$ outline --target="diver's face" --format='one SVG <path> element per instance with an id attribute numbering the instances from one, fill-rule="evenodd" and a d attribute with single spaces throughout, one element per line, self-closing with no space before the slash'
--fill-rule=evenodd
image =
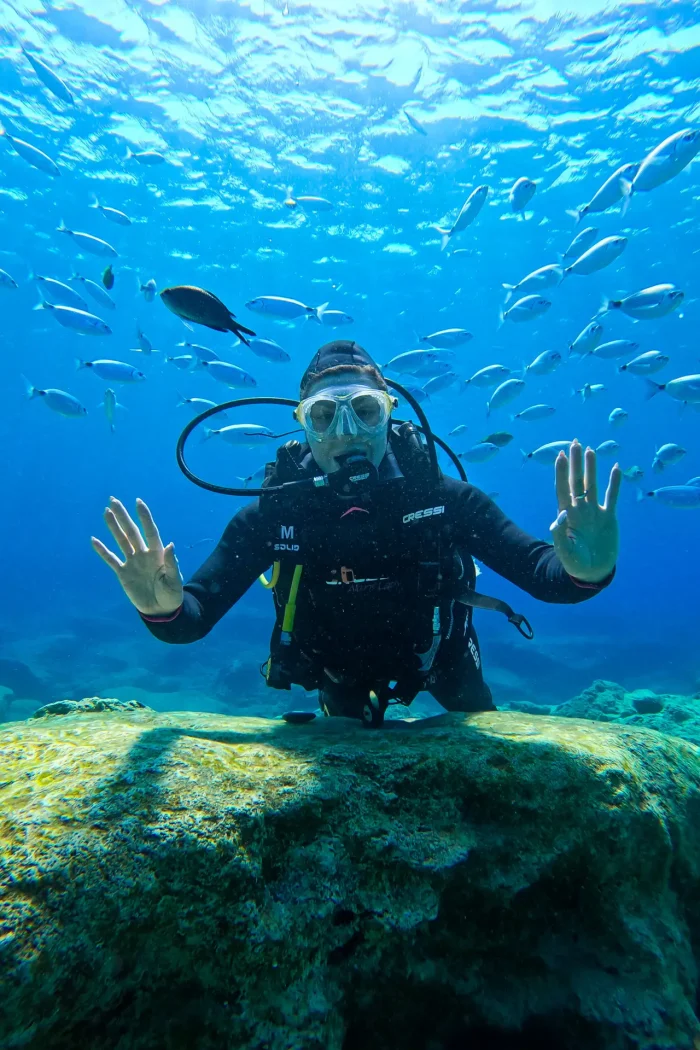
<path id="1" fill-rule="evenodd" d="M 339 469 L 338 457 L 354 452 L 364 455 L 377 468 L 386 453 L 388 434 L 388 424 L 377 433 L 365 434 L 360 431 L 356 434 L 338 433 L 321 437 L 306 429 L 306 436 L 314 459 L 323 473 L 333 473 Z M 321 377 L 312 384 L 306 396 L 310 397 L 321 391 L 331 392 L 335 389 L 340 393 L 350 387 L 361 385 L 371 389 L 381 389 L 373 379 L 363 377 L 358 385 L 358 375 L 348 371 L 329 378 Z"/>

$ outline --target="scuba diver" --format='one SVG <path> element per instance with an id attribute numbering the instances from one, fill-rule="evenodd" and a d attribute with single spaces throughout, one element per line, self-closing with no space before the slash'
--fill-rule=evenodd
<path id="1" fill-rule="evenodd" d="M 431 461 L 425 438 L 434 438 L 420 409 L 425 428 L 391 420 L 397 403 L 377 365 L 359 344 L 337 339 L 319 348 L 303 376 L 295 417 L 303 429 L 306 442 L 290 441 L 280 447 L 257 496 L 234 515 L 213 552 L 184 586 L 172 542 L 164 546 L 146 503 L 136 500 L 140 529 L 120 501 L 111 498 L 103 516 L 124 560 L 93 536 L 92 547 L 113 571 L 152 634 L 168 643 L 188 643 L 203 638 L 258 578 L 273 592 L 276 613 L 269 658 L 261 669 L 270 687 L 289 689 L 293 683 L 317 692 L 324 715 L 359 718 L 367 725 L 380 726 L 389 702 L 409 705 L 419 691 L 426 690 L 447 710 L 470 712 L 496 709 L 484 678 L 473 618 L 474 606 L 503 611 L 527 638 L 528 622 L 500 600 L 476 593 L 474 558 L 541 601 L 572 604 L 590 598 L 612 582 L 619 548 L 615 511 L 622 476 L 618 464 L 613 467 L 603 505 L 598 502 L 595 453 L 575 442 L 556 458 L 555 479 L 558 515 L 551 527 L 552 545 L 523 532 L 481 489 L 440 472 L 433 443 Z M 215 491 L 238 492 L 202 483 L 179 463 L 189 477 Z"/>

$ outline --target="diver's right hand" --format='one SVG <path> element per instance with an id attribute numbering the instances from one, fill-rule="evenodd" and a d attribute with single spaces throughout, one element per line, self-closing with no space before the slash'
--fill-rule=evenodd
<path id="1" fill-rule="evenodd" d="M 146 616 L 166 616 L 176 611 L 183 602 L 182 579 L 174 552 L 174 546 L 172 542 L 164 548 L 157 528 L 147 505 L 138 498 L 136 502 L 138 515 L 143 531 L 143 535 L 120 501 L 110 496 L 110 502 L 104 513 L 105 522 L 125 558 L 123 562 L 97 538 L 91 537 L 92 548 L 114 571 L 126 594 L 135 607 Z"/>

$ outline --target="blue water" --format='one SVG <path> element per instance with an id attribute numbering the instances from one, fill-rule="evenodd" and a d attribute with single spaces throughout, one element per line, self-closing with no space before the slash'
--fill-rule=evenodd
<path id="1" fill-rule="evenodd" d="M 1 291 L 0 440 L 3 451 L 1 656 L 29 666 L 53 696 L 92 690 L 167 707 L 197 703 L 217 710 L 227 689 L 232 707 L 245 695 L 256 710 L 274 712 L 285 699 L 262 688 L 252 670 L 265 658 L 272 618 L 268 594 L 255 587 L 203 643 L 176 652 L 151 638 L 88 542 L 91 533 L 110 539 L 100 515 L 111 493 L 132 508 L 138 495 L 149 503 L 165 541 L 173 539 L 185 577 L 206 555 L 241 501 L 195 489 L 177 470 L 173 446 L 189 410 L 176 407 L 180 394 L 218 399 L 236 396 L 203 372 L 182 373 L 166 360 L 182 339 L 201 343 L 254 374 L 259 395 L 297 396 L 299 376 L 317 347 L 335 334 L 355 338 L 381 363 L 417 345 L 415 335 L 460 325 L 474 334 L 457 352 L 455 369 L 462 378 L 493 362 L 519 368 L 545 349 L 561 349 L 565 360 L 554 375 L 528 378 L 524 395 L 487 419 L 485 390 L 453 388 L 425 405 L 438 435 L 466 422 L 461 451 L 494 430 L 511 429 L 515 439 L 491 463 L 470 466 L 468 475 L 525 528 L 545 538 L 556 514 L 552 468 L 523 462 L 519 450 L 574 436 L 594 446 L 612 436 L 621 443 L 620 465 L 644 468 L 643 492 L 700 475 L 700 414 L 662 394 L 647 403 L 642 379 L 616 373 L 617 361 L 568 358 L 568 345 L 599 308 L 602 299 L 668 281 L 686 292 L 681 309 L 653 322 L 608 315 L 605 338 L 629 338 L 671 357 L 658 382 L 699 371 L 698 240 L 700 160 L 652 192 L 635 194 L 625 217 L 618 205 L 581 223 L 630 238 L 626 251 L 610 267 L 547 291 L 553 307 L 533 323 L 497 325 L 502 286 L 559 257 L 577 230 L 567 210 L 583 205 L 619 164 L 640 160 L 668 135 L 697 123 L 698 4 L 602 5 L 403 3 L 116 3 L 83 0 L 65 7 L 0 4 L 0 120 L 5 130 L 48 153 L 62 169 L 55 179 L 29 165 L 0 139 L 0 264 L 20 287 Z M 500 620 L 478 618 L 487 676 L 498 698 L 566 699 L 597 677 L 689 693 L 698 688 L 697 611 L 699 514 L 636 500 L 636 486 L 624 483 L 619 508 L 622 546 L 616 582 L 605 594 L 578 607 L 545 606 L 485 570 L 480 588 L 503 596 L 532 619 L 538 637 L 528 645 Z M 89 339 L 60 327 L 49 313 L 32 311 L 39 298 L 32 272 L 67 281 L 75 270 L 98 282 L 107 261 L 83 253 L 55 228 L 60 224 L 107 239 L 117 250 L 113 313 L 90 304 L 114 329 L 110 337 Z M 293 357 L 289 364 L 269 364 L 221 333 L 189 330 L 157 300 L 148 305 L 137 289 L 150 277 L 162 287 L 183 282 L 211 289 L 256 333 L 276 339 Z M 259 295 L 280 295 L 344 310 L 356 321 L 335 332 L 309 320 L 285 324 L 246 311 L 245 302 Z M 123 410 L 112 434 L 100 404 L 106 383 L 74 366 L 76 357 L 126 360 L 147 372 L 145 383 L 117 388 Z M 265 456 L 211 443 L 192 449 L 192 464 L 222 484 L 255 471 Z M 470 253 L 441 252 L 436 226 L 451 225 L 470 190 L 485 182 L 492 191 L 478 219 L 449 245 Z M 23 374 L 36 386 L 68 390 L 89 409 L 85 419 L 64 419 L 24 394 Z M 55 69 L 75 95 L 75 106 L 56 99 L 38 80 L 19 44 Z M 507 192 L 523 174 L 538 185 L 524 221 L 510 210 Z M 650 471 L 655 449 L 668 441 L 688 449 L 682 461 L 658 476 Z M 335 207 L 325 215 L 284 207 L 290 192 L 327 197 Z M 510 413 L 541 401 L 556 405 L 557 414 L 541 423 L 510 423 Z M 92 197 L 131 216 L 133 225 L 122 229 L 88 207 Z M 244 419 L 287 430 L 292 422 L 286 410 L 266 409 Z M 166 162 L 153 169 L 125 159 L 127 148 L 160 150 Z M 585 405 L 570 392 L 588 382 L 604 382 L 607 391 Z M 139 326 L 160 352 L 149 357 L 131 352 Z M 630 413 L 624 428 L 612 430 L 607 415 L 619 405 Z M 600 44 L 575 44 L 575 38 L 594 31 L 609 33 Z M 214 684 L 220 669 L 234 666 L 228 685 Z M 423 125 L 425 136 L 409 125 L 404 108 Z"/>

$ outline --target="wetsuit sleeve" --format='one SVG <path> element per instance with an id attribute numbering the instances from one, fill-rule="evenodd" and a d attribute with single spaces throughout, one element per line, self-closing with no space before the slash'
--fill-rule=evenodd
<path id="1" fill-rule="evenodd" d="M 167 617 L 153 617 L 141 616 L 152 634 L 161 640 L 171 643 L 188 643 L 203 638 L 270 565 L 272 560 L 257 500 L 243 507 L 230 522 L 216 548 L 185 585 L 183 603 L 176 612 Z"/>
<path id="2" fill-rule="evenodd" d="M 554 603 L 576 603 L 586 600 L 606 587 L 613 579 L 615 569 L 608 577 L 597 583 L 578 581 L 566 572 L 553 546 L 528 534 L 507 517 L 489 497 L 474 486 L 455 483 L 460 489 L 456 491 L 455 516 L 455 539 L 458 545 L 466 547 L 473 556 L 490 568 L 539 600 Z"/>

